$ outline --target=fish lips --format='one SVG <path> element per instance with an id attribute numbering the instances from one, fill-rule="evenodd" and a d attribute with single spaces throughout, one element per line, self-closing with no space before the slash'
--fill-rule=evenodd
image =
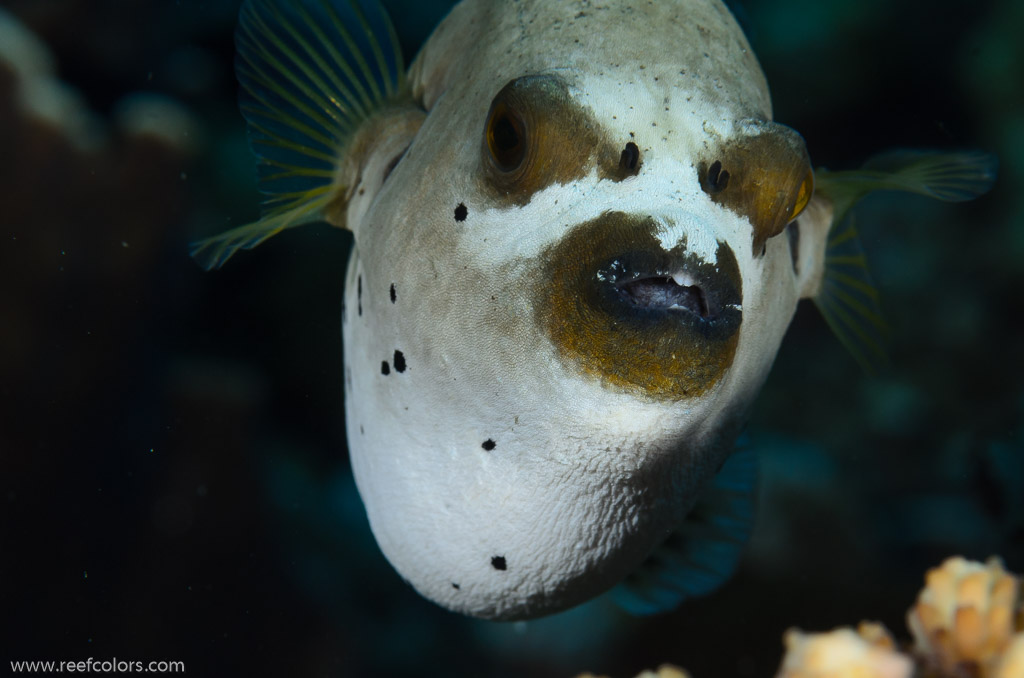
<path id="1" fill-rule="evenodd" d="M 598 266 L 594 276 L 597 289 L 596 301 L 606 313 L 619 316 L 626 322 L 657 327 L 668 323 L 680 325 L 709 339 L 729 337 L 737 330 L 742 320 L 742 300 L 738 284 L 739 272 L 734 257 L 722 256 L 724 266 L 704 261 L 695 254 L 676 249 L 669 251 L 648 249 L 623 252 Z"/>
<path id="2" fill-rule="evenodd" d="M 742 316 L 742 288 L 740 271 L 734 252 L 727 243 L 719 241 L 714 263 L 705 260 L 686 248 L 685 238 L 666 251 L 657 235 L 663 225 L 652 217 L 609 211 L 595 219 L 576 226 L 541 255 L 541 277 L 536 293 L 538 318 L 558 352 L 583 373 L 599 378 L 607 387 L 629 391 L 655 400 L 677 400 L 700 396 L 720 380 L 735 356 Z"/>

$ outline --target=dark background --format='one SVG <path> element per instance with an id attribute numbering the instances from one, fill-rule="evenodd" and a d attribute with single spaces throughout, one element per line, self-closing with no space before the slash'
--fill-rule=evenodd
<path id="1" fill-rule="evenodd" d="M 600 601 L 557 618 L 522 624 L 492 624 L 453 615 L 422 599 L 395 575 L 372 540 L 346 461 L 341 382 L 340 304 L 349 235 L 322 225 L 288 232 L 214 273 L 203 273 L 187 256 L 188 241 L 256 218 L 258 200 L 232 73 L 235 1 L 4 0 L 1 4 L 49 46 L 55 71 L 29 79 L 63 83 L 75 97 L 54 125 L 28 113 L 19 102 L 27 81 L 0 59 L 0 671 L 13 659 L 182 659 L 191 675 L 383 676 L 388 675 L 571 676 L 584 669 L 623 677 L 670 660 L 696 676 L 772 676 L 782 655 L 781 633 L 794 624 L 813 631 L 880 618 L 900 639 L 908 636 L 903 620 L 928 568 L 957 553 L 980 559 L 1000 553 L 1011 571 L 1024 572 L 1024 160 L 1024 2 L 752 0 L 736 8 L 772 84 L 777 119 L 802 131 L 815 164 L 846 169 L 891 146 L 986 149 L 1000 154 L 1000 178 L 991 194 L 973 203 L 942 206 L 913 196 L 879 195 L 865 202 L 858 217 L 892 331 L 893 368 L 878 377 L 863 376 L 810 306 L 800 309 L 747 431 L 762 460 L 761 512 L 739 575 L 721 591 L 664 616 L 633 620 Z M 389 3 L 410 57 L 445 10 L 445 3 Z M 163 136 L 136 130 L 132 101 L 185 115 L 183 123 L 161 116 Z"/>

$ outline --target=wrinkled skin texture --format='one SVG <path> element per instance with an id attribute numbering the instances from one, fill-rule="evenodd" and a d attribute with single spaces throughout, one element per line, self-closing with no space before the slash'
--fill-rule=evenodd
<path id="1" fill-rule="evenodd" d="M 682 519 L 728 454 L 746 411 L 765 378 L 799 299 L 816 286 L 830 209 L 814 200 L 798 221 L 797 268 L 787 236 L 757 235 L 759 214 L 743 205 L 775 203 L 716 198 L 707 191 L 725 183 L 707 169 L 718 158 L 776 157 L 775 146 L 793 148 L 792 132 L 773 126 L 766 81 L 742 33 L 724 6 L 712 1 L 609 3 L 463 1 L 437 29 L 410 70 L 411 94 L 426 118 L 397 112 L 394 133 L 367 148 L 352 168 L 345 224 L 355 233 L 343 314 L 347 426 L 353 469 L 375 535 L 388 560 L 421 594 L 453 610 L 493 619 L 531 618 L 565 609 L 605 591 L 639 565 Z M 510 178 L 492 166 L 484 132 L 496 97 L 513 81 L 530 76 L 507 93 L 512 106 L 528 110 L 540 160 L 527 178 Z M 795 200 L 806 156 L 792 151 L 779 201 Z M 748 168 L 732 165 L 733 190 L 752 185 Z M 702 291 L 673 296 L 672 275 Z M 676 296 L 708 314 L 664 308 Z M 619 158 L 629 142 L 640 152 L 635 168 Z M 762 148 L 766 139 L 770 153 L 736 153 L 735 148 Z M 654 286 L 621 286 L 654 275 Z"/>

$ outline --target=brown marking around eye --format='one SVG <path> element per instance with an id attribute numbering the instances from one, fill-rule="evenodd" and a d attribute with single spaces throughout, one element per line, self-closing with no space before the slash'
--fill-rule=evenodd
<path id="1" fill-rule="evenodd" d="M 600 380 L 605 386 L 659 400 L 678 400 L 699 396 L 716 384 L 732 363 L 738 342 L 742 300 L 741 279 L 735 255 L 727 244 L 718 244 L 717 265 L 703 262 L 681 245 L 666 253 L 656 237 L 658 225 L 652 218 L 609 212 L 577 226 L 541 254 L 542 267 L 532 292 L 536 317 L 560 355 L 581 372 Z M 700 285 L 705 312 L 639 307 L 623 294 L 622 281 L 660 281 L 678 271 L 684 271 Z"/>
<path id="2" fill-rule="evenodd" d="M 553 184 L 564 184 L 583 178 L 596 164 L 600 177 L 618 181 L 637 174 L 640 168 L 640 153 L 634 143 L 625 156 L 621 145 L 613 143 L 608 135 L 585 109 L 572 98 L 564 81 L 553 75 L 533 75 L 518 78 L 508 83 L 494 98 L 485 123 L 482 146 L 483 182 L 496 199 L 519 206 L 527 204 L 535 193 Z"/>
<path id="3" fill-rule="evenodd" d="M 813 194 L 813 175 L 808 154 L 802 137 L 790 128 L 775 123 L 763 122 L 757 124 L 756 133 L 738 136 L 725 142 L 698 166 L 702 189 L 717 203 L 749 219 L 753 227 L 753 253 L 761 253 L 767 240 L 781 233 L 785 228 L 804 208 Z"/>

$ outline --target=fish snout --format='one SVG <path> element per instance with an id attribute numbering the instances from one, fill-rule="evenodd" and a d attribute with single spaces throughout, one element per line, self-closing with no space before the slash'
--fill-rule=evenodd
<path id="1" fill-rule="evenodd" d="M 686 248 L 685 240 L 667 251 L 657 236 L 660 224 L 650 217 L 608 212 L 593 220 L 576 226 L 542 255 L 543 272 L 538 307 L 539 318 L 557 349 L 584 372 L 598 377 L 608 386 L 641 392 L 656 399 L 680 399 L 700 395 L 717 382 L 733 361 L 742 319 L 741 275 L 734 253 L 726 242 L 718 243 L 714 261 L 707 261 Z"/>

